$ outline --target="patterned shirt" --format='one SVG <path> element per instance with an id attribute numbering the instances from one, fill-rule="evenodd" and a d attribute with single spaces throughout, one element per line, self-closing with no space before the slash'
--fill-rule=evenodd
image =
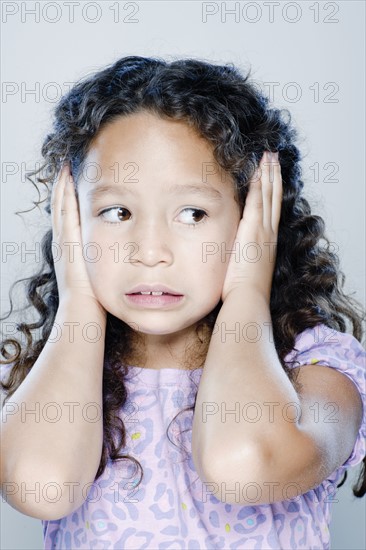
<path id="1" fill-rule="evenodd" d="M 293 351 L 285 357 L 286 361 L 299 361 L 291 367 L 315 363 L 335 368 L 350 378 L 357 387 L 363 402 L 363 418 L 352 453 L 345 462 L 317 487 L 295 497 L 268 504 L 253 504 L 228 504 L 216 498 L 214 484 L 202 484 L 192 460 L 191 445 L 193 411 L 182 412 L 169 428 L 170 442 L 166 434 L 169 423 L 179 411 L 193 404 L 202 370 L 163 369 L 157 370 L 130 366 L 125 382 L 129 393 L 128 399 L 121 412 L 127 431 L 127 445 L 122 452 L 137 458 L 144 471 L 143 481 L 136 487 L 141 474 L 128 459 L 113 464 L 109 461 L 103 474 L 93 485 L 83 505 L 66 517 L 50 521 L 42 521 L 45 549 L 226 549 L 330 549 L 330 535 L 331 503 L 336 501 L 337 486 L 346 468 L 355 466 L 361 462 L 365 454 L 366 418 L 365 373 L 365 352 L 362 345 L 350 334 L 335 331 L 324 325 L 319 325 L 298 334 Z"/>

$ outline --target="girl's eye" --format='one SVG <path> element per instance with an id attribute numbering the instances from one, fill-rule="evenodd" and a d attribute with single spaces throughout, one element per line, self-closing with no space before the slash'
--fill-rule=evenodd
<path id="1" fill-rule="evenodd" d="M 98 216 L 102 217 L 104 223 L 112 224 L 114 225 L 120 223 L 124 220 L 118 219 L 116 221 L 116 217 L 112 215 L 114 211 L 118 211 L 129 212 L 128 210 L 122 207 L 112 207 L 107 209 L 106 209 L 99 213 Z M 106 219 L 106 218 L 108 214 L 109 219 Z"/>
<path id="2" fill-rule="evenodd" d="M 99 213 L 98 216 L 102 217 L 104 222 L 105 223 L 114 224 L 112 225 L 118 224 L 125 220 L 121 220 L 117 213 L 117 220 L 115 215 L 115 211 L 125 213 L 127 212 L 130 216 L 130 212 L 126 208 L 120 207 L 113 207 L 106 209 Z M 200 209 L 192 208 L 186 208 L 181 212 L 195 212 L 194 217 L 204 218 L 202 221 L 194 219 L 196 223 L 187 223 L 188 227 L 195 228 L 199 224 L 201 224 L 205 222 L 208 215 L 206 212 Z"/>
<path id="3" fill-rule="evenodd" d="M 188 226 L 192 228 L 196 228 L 199 224 L 205 223 L 206 220 L 208 216 L 208 214 L 204 211 L 200 209 L 192 208 L 187 208 L 182 211 L 183 212 L 188 212 L 186 211 L 195 212 L 194 217 L 197 217 L 197 213 L 198 213 L 198 217 L 202 218 L 203 216 L 203 220 L 201 221 L 194 220 L 197 222 L 193 224 L 189 223 L 188 222 Z"/>

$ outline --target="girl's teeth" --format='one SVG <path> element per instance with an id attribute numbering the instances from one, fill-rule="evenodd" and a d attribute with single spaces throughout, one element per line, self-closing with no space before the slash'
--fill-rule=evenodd
<path id="1" fill-rule="evenodd" d="M 150 295 L 150 294 L 154 295 L 158 296 L 156 295 L 161 295 L 164 293 L 159 291 L 148 292 L 146 291 L 147 292 L 141 292 L 140 294 L 146 295 Z"/>

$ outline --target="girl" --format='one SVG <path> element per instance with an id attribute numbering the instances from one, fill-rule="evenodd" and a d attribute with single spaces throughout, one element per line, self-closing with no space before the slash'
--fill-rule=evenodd
<path id="1" fill-rule="evenodd" d="M 77 83 L 56 107 L 53 132 L 46 137 L 41 151 L 45 161 L 38 182 L 53 186 L 46 207 L 52 226 L 43 239 L 44 266 L 28 282 L 28 298 L 41 317 L 34 323 L 19 323 L 18 330 L 27 337 L 26 345 L 16 338 L 5 339 L 2 346 L 4 404 L 2 421 L 3 453 L 1 476 L 4 498 L 20 512 L 42 520 L 45 548 L 187 549 L 248 548 L 329 548 L 330 505 L 346 469 L 365 461 L 366 399 L 364 385 L 365 353 L 361 344 L 364 313 L 360 304 L 343 293 L 344 275 L 326 237 L 323 218 L 313 215 L 304 196 L 295 130 L 283 111 L 270 108 L 268 99 L 232 65 L 219 66 L 193 59 L 171 61 L 134 56 L 124 58 Z M 360 498 L 366 493 L 364 469 L 353 491 Z M 352 322 L 352 334 L 346 332 L 345 317 Z M 31 332 L 43 328 L 38 340 Z"/>

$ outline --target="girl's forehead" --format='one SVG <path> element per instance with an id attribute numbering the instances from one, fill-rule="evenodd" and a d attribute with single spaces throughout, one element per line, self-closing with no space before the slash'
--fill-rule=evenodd
<path id="1" fill-rule="evenodd" d="M 162 175 L 168 171 L 170 178 L 172 171 L 178 175 L 199 177 L 205 183 L 210 180 L 226 183 L 230 175 L 223 170 L 214 157 L 212 147 L 206 141 L 196 138 L 196 142 L 191 136 L 180 136 L 175 132 L 160 133 L 150 129 L 142 134 L 129 135 L 127 131 L 109 134 L 99 134 L 90 147 L 84 161 L 84 165 L 95 163 L 102 172 L 109 176 L 114 171 L 124 169 L 127 163 L 137 167 L 141 173 L 158 173 Z"/>
<path id="2" fill-rule="evenodd" d="M 135 187 L 140 181 L 143 185 L 154 180 L 158 181 L 160 188 L 173 183 L 182 185 L 193 182 L 218 188 L 223 194 L 232 192 L 235 187 L 234 178 L 220 166 L 214 157 L 212 144 L 200 136 L 187 124 L 181 121 L 162 119 L 149 113 L 138 113 L 124 117 L 120 117 L 106 124 L 93 139 L 84 162 L 83 173 L 97 172 L 98 178 L 93 185 L 114 182 L 128 185 L 131 181 Z"/>
<path id="3" fill-rule="evenodd" d="M 180 151 L 183 155 L 186 150 L 212 157 L 213 153 L 213 145 L 193 128 L 185 122 L 172 119 L 160 118 L 149 113 L 138 113 L 130 115 L 119 117 L 103 125 L 93 138 L 89 146 L 89 152 L 96 151 L 102 152 L 111 150 L 115 153 L 132 150 L 146 153 L 167 148 L 173 154 Z"/>

